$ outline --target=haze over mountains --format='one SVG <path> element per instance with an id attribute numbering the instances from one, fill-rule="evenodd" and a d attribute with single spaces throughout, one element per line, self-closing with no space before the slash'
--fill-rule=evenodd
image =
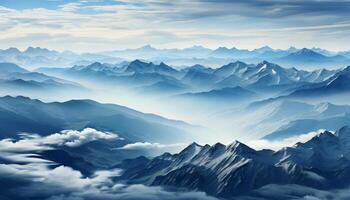
<path id="1" fill-rule="evenodd" d="M 190 121 L 195 124 L 212 119 L 208 116 L 226 109 L 233 109 L 251 104 L 250 108 L 258 109 L 255 105 L 265 105 L 275 101 L 306 101 L 312 104 L 316 99 L 318 103 L 336 100 L 334 104 L 345 104 L 344 98 L 337 97 L 347 95 L 349 91 L 348 82 L 348 67 L 331 70 L 321 69 L 310 71 L 293 68 L 285 68 L 267 61 L 263 61 L 257 64 L 249 64 L 239 61 L 233 62 L 214 69 L 198 65 L 191 66 L 179 69 L 170 66 L 162 62 L 158 64 L 137 60 L 115 64 L 104 64 L 97 62 L 87 65 L 77 65 L 67 68 L 40 68 L 33 72 L 24 69 L 16 65 L 9 63 L 2 63 L 3 84 L 12 90 L 6 93 L 17 95 L 25 95 L 31 93 L 33 98 L 47 97 L 44 89 L 58 92 L 67 91 L 70 87 L 72 92 L 66 92 L 65 99 L 78 97 L 75 91 L 84 91 L 85 98 L 95 98 L 90 94 L 103 91 L 114 91 L 109 100 L 120 99 L 123 95 L 126 102 L 116 101 L 130 106 L 137 105 L 147 105 L 148 110 L 159 110 L 159 106 L 163 108 L 162 113 L 175 114 L 170 116 L 184 116 L 186 110 L 190 107 L 194 110 Z M 336 126 L 316 125 L 320 121 L 308 121 L 309 129 L 301 130 L 295 129 L 294 134 L 314 131 L 318 128 L 325 128 L 329 129 L 340 128 L 341 123 Z M 262 136 L 274 132 L 279 128 L 283 129 L 290 126 L 288 122 L 295 124 L 293 118 L 258 134 Z M 130 99 L 135 99 L 141 97 L 147 100 L 141 103 L 137 101 L 130 103 Z M 178 110 L 174 112 L 172 104 L 181 104 Z M 211 111 L 204 116 L 202 114 L 207 109 Z M 197 105 L 193 105 L 194 101 L 202 102 Z M 244 115 L 249 115 L 250 110 L 246 113 L 243 109 Z M 341 112 L 344 116 L 346 121 L 346 112 Z M 104 97 L 95 100 L 103 100 Z M 232 115 L 226 119 L 232 119 Z M 220 101 L 219 106 L 216 101 Z"/>
<path id="2" fill-rule="evenodd" d="M 104 52 L 86 53 L 81 54 L 68 51 L 60 52 L 38 47 L 29 47 L 23 51 L 13 48 L 0 50 L 0 62 L 10 62 L 28 67 L 32 69 L 42 67 L 67 67 L 75 65 L 86 65 L 94 62 L 111 63 L 119 63 L 123 61 L 131 61 L 137 59 L 142 59 L 146 61 L 158 63 L 165 62 L 173 66 L 185 66 L 198 64 L 215 67 L 239 60 L 249 63 L 257 63 L 263 60 L 267 60 L 284 66 L 301 68 L 316 69 L 324 67 L 333 68 L 344 66 L 350 64 L 350 55 L 349 51 L 339 52 L 332 52 L 324 49 L 316 48 L 309 49 L 305 48 L 298 49 L 293 47 L 285 50 L 276 49 L 266 46 L 252 50 L 222 47 L 215 49 L 211 49 L 200 46 L 194 46 L 189 48 L 179 49 L 159 49 L 148 45 L 138 48 Z"/>
<path id="3" fill-rule="evenodd" d="M 220 48 L 213 50 L 198 46 L 186 49 L 158 49 L 147 46 L 142 48 L 92 54 L 77 54 L 70 52 L 58 52 L 40 48 L 29 48 L 22 52 L 15 49 L 1 50 L 0 69 L 0 182 L 5 188 L 0 194 L 0 199 L 48 199 L 52 198 L 109 199 L 212 199 L 301 199 L 308 195 L 320 199 L 337 197 L 349 186 L 350 112 L 349 100 L 350 84 L 350 69 L 346 53 L 335 53 L 320 49 L 301 49 L 275 50 L 265 46 L 251 51 L 236 49 Z M 45 188 L 46 192 L 38 191 L 36 187 Z M 67 182 L 66 174 L 72 182 Z"/>

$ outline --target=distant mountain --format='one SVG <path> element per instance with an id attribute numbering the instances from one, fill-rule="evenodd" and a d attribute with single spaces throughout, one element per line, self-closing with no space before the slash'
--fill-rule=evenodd
<path id="1" fill-rule="evenodd" d="M 320 82 L 324 81 L 334 75 L 338 70 L 330 70 L 324 69 L 321 69 L 313 71 L 312 72 L 305 75 L 305 80 L 308 82 L 314 83 L 316 82 Z"/>
<path id="2" fill-rule="evenodd" d="M 25 50 L 21 51 L 15 48 L 11 48 L 3 50 L 0 50 L 0 62 L 9 62 L 14 63 L 18 65 L 24 66 L 29 69 L 33 69 L 41 67 L 68 67 L 77 64 L 89 64 L 97 61 L 102 62 L 109 62 L 114 63 L 123 61 L 123 59 L 118 58 L 104 55 L 100 54 L 87 53 L 83 54 L 79 54 L 67 51 L 61 52 L 56 51 L 38 47 L 29 47 Z"/>
<path id="3" fill-rule="evenodd" d="M 350 126 L 350 113 L 346 112 L 342 114 L 326 118 L 318 119 L 312 118 L 308 118 L 298 119 L 280 127 L 280 128 L 273 132 L 263 137 L 263 139 L 272 140 L 277 140 L 308 133 L 314 131 L 316 131 L 322 129 L 333 130 L 331 131 L 336 130 L 345 125 L 346 125 Z"/>
<path id="4" fill-rule="evenodd" d="M 181 70 L 182 71 L 185 73 L 188 73 L 190 71 L 198 71 L 206 73 L 211 73 L 215 70 L 214 69 L 206 67 L 202 65 L 197 64 L 189 67 L 187 67 Z"/>
<path id="5" fill-rule="evenodd" d="M 132 62 L 126 67 L 125 72 L 144 73 L 159 73 L 159 74 L 171 76 L 175 77 L 179 77 L 181 74 L 180 72 L 169 66 L 163 63 L 161 63 L 158 65 L 153 64 L 152 62 L 150 63 L 146 63 L 139 60 L 136 60 Z"/>
<path id="6" fill-rule="evenodd" d="M 92 81 L 98 84 L 122 85 L 132 87 L 148 86 L 155 88 L 149 90 L 156 90 L 156 88 L 168 88 L 173 91 L 187 88 L 192 92 L 199 92 L 217 89 L 230 88 L 239 86 L 259 92 L 267 92 L 278 93 L 285 92 L 286 95 L 298 89 L 307 88 L 313 84 L 317 85 L 339 72 L 339 70 L 327 70 L 323 69 L 312 71 L 299 70 L 295 68 L 284 68 L 276 64 L 266 61 L 261 62 L 256 65 L 243 63 L 239 61 L 233 62 L 216 69 L 208 68 L 201 65 L 197 65 L 178 70 L 164 63 L 156 64 L 139 60 L 116 65 L 98 63 L 98 62 L 89 65 L 77 66 L 70 68 L 42 68 L 37 71 L 65 78 L 77 80 L 82 79 L 86 81 Z"/>
<path id="7" fill-rule="evenodd" d="M 326 75 L 330 76 L 335 73 L 331 71 L 318 76 L 313 74 L 316 72 L 311 72 L 300 70 L 295 69 L 297 68 L 284 68 L 276 64 L 267 61 L 263 61 L 255 65 L 248 65 L 242 62 L 236 62 L 225 65 L 215 70 L 214 74 L 222 78 L 221 80 L 216 82 L 216 87 L 225 86 L 223 87 L 236 86 L 242 86 L 256 90 L 277 90 L 281 91 L 297 87 L 305 84 L 309 82 L 317 82 L 321 80 Z"/>
<path id="8" fill-rule="evenodd" d="M 23 68 L 18 66 L 18 65 L 11 63 L 0 63 L 0 73 L 5 74 L 18 72 L 19 73 L 25 73 L 29 72 L 29 71 Z"/>
<path id="9" fill-rule="evenodd" d="M 305 48 L 302 49 L 296 52 L 292 53 L 287 56 L 281 59 L 292 61 L 294 60 L 299 62 L 316 61 L 321 61 L 327 59 L 327 57 L 319 53 L 316 53 L 315 51 Z"/>
<path id="10" fill-rule="evenodd" d="M 27 94 L 31 93 L 34 94 L 40 93 L 42 94 L 46 92 L 54 92 L 58 90 L 64 90 L 68 93 L 68 90 L 73 90 L 77 91 L 80 90 L 80 92 L 86 91 L 86 89 L 78 85 L 67 84 L 58 82 L 54 80 L 50 79 L 42 81 L 30 80 L 25 80 L 20 78 L 16 78 L 14 79 L 0 79 L 0 85 L 3 89 L 2 88 L 2 92 L 6 91 L 11 93 L 12 94 L 23 94 L 22 92 L 28 92 L 24 94 Z"/>
<path id="11" fill-rule="evenodd" d="M 238 76 L 243 74 L 243 72 L 244 72 L 248 69 L 249 65 L 245 63 L 237 61 L 238 62 L 230 63 L 221 67 L 217 69 L 213 72 L 214 74 L 221 77 L 226 78 L 234 74 L 234 75 Z"/>
<path id="12" fill-rule="evenodd" d="M 238 87 L 217 89 L 205 92 L 191 93 L 187 93 L 180 95 L 181 97 L 188 98 L 199 99 L 211 101 L 219 100 L 220 101 L 229 101 L 231 102 L 238 101 L 255 97 L 257 95 L 253 92 L 248 90 L 241 87 L 237 86 Z"/>
<path id="13" fill-rule="evenodd" d="M 214 196 L 226 198 L 230 198 L 241 195 L 255 195 L 254 191 L 266 186 L 293 184 L 318 189 L 333 189 L 346 187 L 349 183 L 350 151 L 350 128 L 344 126 L 334 134 L 326 131 L 316 136 L 310 140 L 304 143 L 298 143 L 292 147 L 284 148 L 278 151 L 266 150 L 257 151 L 237 141 L 227 145 L 218 143 L 212 146 L 207 145 L 201 146 L 195 143 L 190 145 L 178 154 L 173 154 L 166 153 L 152 159 L 133 159 L 125 161 L 120 167 L 124 168 L 124 172 L 121 178 L 131 183 L 141 183 L 145 184 L 185 188 L 189 190 L 203 191 Z M 127 163 L 133 163 L 128 166 Z"/>
<path id="14" fill-rule="evenodd" d="M 317 67 L 322 66 L 336 65 L 336 66 L 349 64 L 350 60 L 346 57 L 341 55 L 326 56 L 318 52 L 320 52 L 321 51 L 316 52 L 310 49 L 304 48 L 303 49 L 280 58 L 275 61 L 282 64 L 294 65 L 311 66 Z"/>
<path id="15" fill-rule="evenodd" d="M 271 51 L 273 51 L 275 50 L 268 46 L 264 46 L 253 50 L 255 52 L 259 53 L 263 53 Z"/>
<path id="16" fill-rule="evenodd" d="M 260 107 L 255 107 L 255 112 L 264 113 L 264 115 L 260 122 L 259 121 L 253 126 L 258 127 L 264 124 L 273 123 L 283 123 L 280 127 L 263 137 L 264 139 L 273 140 L 282 139 L 323 129 L 332 130 L 336 130 L 345 125 L 350 125 L 349 119 L 350 115 L 350 106 L 346 105 L 337 105 L 329 103 L 322 103 L 314 105 L 288 100 L 282 100 L 278 101 L 272 102 L 268 104 Z"/>
<path id="17" fill-rule="evenodd" d="M 183 122 L 179 121 L 169 120 L 156 115 L 146 114 L 121 106 L 110 104 L 102 104 L 89 100 L 75 100 L 59 103 L 60 102 L 46 103 L 25 97 L 16 97 L 6 96 L 0 98 L 0 117 L 3 123 L 0 126 L 1 138 L 15 137 L 17 133 L 26 132 L 32 132 L 44 135 L 54 132 L 60 131 L 64 129 L 81 129 L 89 127 L 107 131 L 113 131 L 129 141 L 137 141 L 160 142 L 167 141 L 169 137 L 176 138 L 174 142 L 179 141 L 185 141 L 193 136 L 189 133 L 191 126 Z"/>
<path id="18" fill-rule="evenodd" d="M 186 84 L 199 88 L 203 88 L 207 89 L 213 87 L 211 86 L 221 79 L 215 75 L 210 72 L 201 70 L 197 70 L 193 69 L 188 71 L 187 72 L 182 78 L 181 81 L 185 83 Z"/>
<path id="19" fill-rule="evenodd" d="M 167 80 L 169 81 L 160 81 L 149 85 L 141 86 L 142 87 L 138 88 L 139 92 L 145 95 L 155 95 L 153 94 L 161 95 L 165 95 L 165 96 L 169 95 L 180 94 L 188 91 L 189 90 L 190 90 L 189 86 L 184 84 L 179 81 L 173 81 Z"/>
<path id="20" fill-rule="evenodd" d="M 344 56 L 348 58 L 350 58 L 350 51 L 341 51 L 343 52 L 338 52 L 338 55 L 340 55 Z"/>
<path id="21" fill-rule="evenodd" d="M 226 47 L 220 47 L 216 49 L 212 52 L 211 56 L 212 54 L 212 56 L 225 57 L 229 57 L 233 56 L 233 52 L 229 49 Z"/>
<path id="22" fill-rule="evenodd" d="M 0 84 L 2 87 L 2 92 L 7 92 L 7 94 L 12 94 L 19 95 L 25 93 L 25 94 L 30 93 L 43 93 L 48 94 L 48 92 L 52 92 L 63 91 L 67 92 L 73 90 L 83 92 L 88 90 L 77 83 L 65 80 L 51 76 L 48 76 L 42 73 L 31 72 L 22 68 L 17 65 L 10 63 L 0 63 Z"/>
<path id="23" fill-rule="evenodd" d="M 347 67 L 337 72 L 333 75 L 322 82 L 310 84 L 296 89 L 294 92 L 289 95 L 289 97 L 317 97 L 327 95 L 338 94 L 350 92 L 350 67 Z"/>
<path id="24" fill-rule="evenodd" d="M 216 49 L 211 49 L 200 46 L 194 46 L 182 49 L 159 49 L 149 45 L 138 48 L 119 50 L 96 53 L 86 53 L 80 54 L 69 51 L 61 52 L 38 47 L 29 47 L 25 50 L 21 51 L 15 48 L 0 50 L 0 62 L 10 62 L 33 69 L 41 67 L 68 67 L 74 65 L 88 65 L 95 62 L 108 63 L 112 64 L 125 61 L 140 59 L 158 64 L 164 62 L 175 66 L 179 66 L 199 64 L 209 66 L 220 66 L 226 63 L 238 60 L 250 63 L 257 63 L 266 60 L 290 67 L 307 67 L 313 69 L 323 67 L 339 67 L 350 64 L 348 52 L 331 52 L 324 49 L 317 48 L 307 49 L 308 48 L 299 49 L 292 47 L 284 50 L 278 49 L 274 49 L 268 46 L 264 46 L 253 50 L 241 49 L 234 47 L 230 48 L 224 47 L 220 47 Z"/>
<path id="25" fill-rule="evenodd" d="M 247 115 L 254 120 L 246 122 L 244 128 L 252 137 L 263 137 L 264 139 L 275 140 L 283 139 L 320 130 L 320 129 L 335 130 L 344 125 L 350 125 L 348 121 L 350 112 L 350 106 L 333 104 L 328 102 L 323 102 L 314 104 L 306 103 L 301 99 L 300 100 L 296 100 L 285 98 L 277 98 L 275 99 L 266 100 L 258 103 L 253 103 L 244 109 L 241 110 L 242 115 Z M 226 114 L 222 117 L 228 118 L 233 117 Z M 240 112 L 236 115 L 240 116 Z"/>
<path id="26" fill-rule="evenodd" d="M 312 81 L 318 81 L 322 78 L 311 77 L 311 72 L 303 71 L 292 68 L 283 68 L 276 64 L 264 61 L 256 65 L 249 65 L 245 63 L 237 61 L 238 62 L 233 62 L 216 69 L 212 72 L 200 70 L 189 70 L 182 79 L 186 83 L 192 85 L 201 86 L 205 89 L 231 87 L 240 86 L 255 89 L 261 89 L 281 87 L 281 91 L 290 87 L 293 88 L 298 86 L 298 84 L 303 84 Z M 331 76 L 331 70 L 328 75 Z"/>
<path id="27" fill-rule="evenodd" d="M 269 122 L 267 121 L 273 122 L 285 120 L 297 119 L 297 118 L 310 116 L 310 113 L 313 113 L 314 106 L 310 104 L 295 101 L 283 100 L 279 102 L 274 102 L 259 109 L 271 111 L 269 112 L 264 111 L 265 115 L 265 118 L 264 116 L 263 122 Z M 340 111 L 338 114 L 341 113 Z"/>
<path id="28" fill-rule="evenodd" d="M 126 58 L 131 60 L 138 59 L 146 59 L 150 61 L 161 60 L 165 61 L 163 60 L 178 58 L 178 59 L 183 58 L 189 58 L 194 57 L 201 58 L 206 56 L 213 50 L 199 46 L 193 46 L 188 48 L 180 49 L 159 49 L 155 48 L 150 45 L 146 45 L 140 48 L 130 49 L 118 50 L 114 51 L 102 52 L 102 54 L 110 56 L 116 56 Z"/>
<path id="29" fill-rule="evenodd" d="M 330 51 L 329 51 L 325 49 L 313 47 L 312 49 L 311 47 L 311 50 L 317 53 L 327 56 L 333 56 L 338 53 Z"/>

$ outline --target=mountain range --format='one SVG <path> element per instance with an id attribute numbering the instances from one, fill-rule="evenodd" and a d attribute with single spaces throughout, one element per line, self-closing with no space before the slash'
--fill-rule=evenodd
<path id="1" fill-rule="evenodd" d="M 180 93 L 191 92 L 208 92 L 212 90 L 238 86 L 258 92 L 287 93 L 291 93 L 295 91 L 307 89 L 312 89 L 323 86 L 322 90 L 329 90 L 326 88 L 336 88 L 339 90 L 346 90 L 346 86 L 332 86 L 348 79 L 347 74 L 348 68 L 333 70 L 322 69 L 311 71 L 299 70 L 295 68 L 284 68 L 276 64 L 264 61 L 256 65 L 248 64 L 239 61 L 227 64 L 215 69 L 207 68 L 199 65 L 193 66 L 179 70 L 171 67 L 163 63 L 158 64 L 144 62 L 139 60 L 136 60 L 129 63 L 124 63 L 124 65 L 110 65 L 98 63 L 94 63 L 86 66 L 76 66 L 69 68 L 41 68 L 36 71 L 69 79 L 84 79 L 92 81 L 109 83 L 113 85 L 117 83 L 135 87 L 145 86 L 149 89 L 155 91 L 157 87 L 173 89 Z M 158 90 L 162 93 L 165 90 Z"/>
<path id="2" fill-rule="evenodd" d="M 252 123 L 247 128 L 254 132 L 258 132 L 261 134 L 255 136 L 263 136 L 264 139 L 271 140 L 279 140 L 304 134 L 322 129 L 334 131 L 345 125 L 350 125 L 349 116 L 350 118 L 350 106 L 346 105 L 337 105 L 327 102 L 315 104 L 304 103 L 300 101 L 284 100 L 280 100 L 278 101 L 274 101 L 257 107 L 244 109 L 242 112 L 251 112 L 255 113 L 254 123 Z M 269 127 L 268 131 L 263 131 L 264 127 Z"/>
<path id="3" fill-rule="evenodd" d="M 15 64 L 11 63 L 0 63 L 0 85 L 2 88 L 2 93 L 15 95 L 26 94 L 46 93 L 47 94 L 52 93 L 73 91 L 76 92 L 83 92 L 89 90 L 78 83 L 71 81 L 69 81 L 52 76 L 49 76 L 42 73 L 34 72 L 29 71 Z"/>
<path id="4" fill-rule="evenodd" d="M 279 193 L 274 194 L 273 189 L 268 193 L 260 193 L 259 189 L 267 187 L 277 187 L 280 185 L 289 185 L 295 188 L 302 188 L 298 191 L 291 194 L 284 194 L 286 199 L 292 199 L 301 198 L 309 192 L 304 188 L 311 188 L 319 190 L 329 190 L 343 188 L 349 184 L 350 164 L 349 158 L 350 154 L 350 127 L 344 127 L 333 133 L 325 131 L 315 136 L 311 139 L 305 142 L 300 142 L 291 147 L 283 148 L 277 151 L 267 150 L 263 150 L 257 151 L 240 142 L 236 141 L 228 145 L 224 145 L 220 143 L 211 146 L 207 145 L 203 146 L 193 143 L 177 154 L 172 154 L 166 153 L 160 156 L 150 159 L 142 157 L 123 161 L 119 166 L 125 170 L 120 178 L 126 180 L 131 183 L 137 183 L 184 188 L 188 190 L 204 191 L 209 194 L 217 197 L 242 199 L 238 196 L 251 196 L 250 199 L 266 199 L 280 199 Z"/>
<path id="5" fill-rule="evenodd" d="M 11 48 L 0 50 L 0 62 L 9 62 L 14 63 L 21 66 L 24 66 L 29 69 L 34 69 L 40 67 L 66 67 L 71 66 L 77 64 L 89 64 L 97 61 L 104 62 L 119 62 L 123 61 L 121 58 L 107 56 L 100 54 L 86 53 L 80 54 L 69 51 L 58 52 L 58 51 L 46 49 L 47 48 L 33 47 L 28 47 L 26 50 L 22 51 L 16 48 Z"/>
<path id="6" fill-rule="evenodd" d="M 198 64 L 212 66 L 220 66 L 226 63 L 232 62 L 239 60 L 250 63 L 257 63 L 265 60 L 289 67 L 306 67 L 310 69 L 314 69 L 322 67 L 338 67 L 350 64 L 349 57 L 349 52 L 332 52 L 324 49 L 316 48 L 309 49 L 305 48 L 299 49 L 292 47 L 286 50 L 276 49 L 266 46 L 252 50 L 222 47 L 215 49 L 211 49 L 200 46 L 194 46 L 189 48 L 179 49 L 158 49 L 146 44 L 146 46 L 139 48 L 93 53 L 76 53 L 69 51 L 60 52 L 38 47 L 29 47 L 25 50 L 21 51 L 15 48 L 0 50 L 0 62 L 10 62 L 33 69 L 40 67 L 66 67 L 74 65 L 86 65 L 94 62 L 111 63 L 118 63 L 138 59 L 142 59 L 150 62 L 159 63 L 164 62 L 176 66 L 193 65 Z"/>

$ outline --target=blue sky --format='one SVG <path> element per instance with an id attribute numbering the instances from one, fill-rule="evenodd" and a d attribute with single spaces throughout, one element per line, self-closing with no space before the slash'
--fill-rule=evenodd
<path id="1" fill-rule="evenodd" d="M 99 51 L 137 47 L 149 44 L 162 48 L 180 48 L 198 45 L 214 48 L 221 46 L 245 48 L 252 49 L 265 45 L 269 45 L 275 48 L 286 48 L 290 46 L 303 47 L 319 47 L 334 50 L 347 50 L 350 43 L 350 1 L 346 0 L 295 0 L 291 1 L 281 0 L 179 0 L 175 1 L 157 0 L 0 0 L 0 28 L 2 32 L 0 36 L 0 48 L 17 47 L 22 49 L 31 46 L 40 46 L 58 50 L 89 51 Z"/>

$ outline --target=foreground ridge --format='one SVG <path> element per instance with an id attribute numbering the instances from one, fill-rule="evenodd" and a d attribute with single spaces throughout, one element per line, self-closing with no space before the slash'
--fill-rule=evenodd
<path id="1" fill-rule="evenodd" d="M 201 146 L 197 144 L 193 143 L 177 154 L 172 154 L 166 153 L 160 156 L 140 162 L 138 166 L 130 168 L 126 167 L 122 178 L 134 183 L 142 183 L 152 185 L 171 186 L 195 190 L 204 191 L 209 194 L 220 197 L 229 197 L 248 194 L 262 187 L 273 184 L 294 184 L 319 189 L 326 189 L 340 188 L 348 185 L 350 176 L 350 127 L 344 127 L 333 133 L 325 131 L 315 136 L 305 143 L 298 143 L 291 147 L 283 148 L 277 151 L 267 150 L 255 150 L 240 142 L 236 141 L 228 145 L 218 143 L 211 146 L 207 145 Z"/>

